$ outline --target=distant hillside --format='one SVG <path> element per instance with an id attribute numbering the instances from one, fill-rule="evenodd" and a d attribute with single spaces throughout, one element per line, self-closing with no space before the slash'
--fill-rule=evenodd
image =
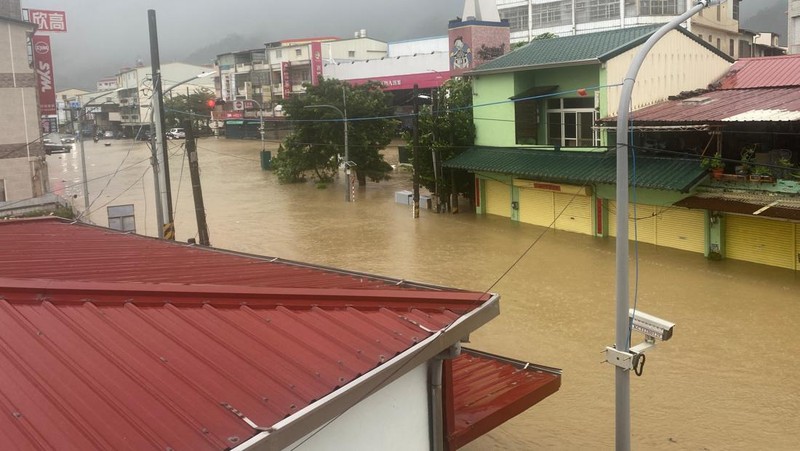
<path id="1" fill-rule="evenodd" d="M 787 46 L 788 21 L 786 12 L 789 4 L 785 1 L 781 1 L 767 6 L 750 17 L 742 16 L 740 23 L 741 28 L 757 32 L 772 32 L 780 35 L 780 45 Z"/>

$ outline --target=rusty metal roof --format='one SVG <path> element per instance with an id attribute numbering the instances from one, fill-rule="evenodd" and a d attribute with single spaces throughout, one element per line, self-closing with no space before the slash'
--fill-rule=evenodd
<path id="1" fill-rule="evenodd" d="M 782 219 L 800 220 L 800 198 L 794 196 L 780 195 L 773 193 L 739 193 L 719 191 L 699 193 L 681 200 L 674 205 L 695 209 L 703 209 L 733 213 L 752 215 L 759 210 L 758 216 Z"/>
<path id="2" fill-rule="evenodd" d="M 726 90 L 735 89 L 769 88 L 784 87 L 800 87 L 800 55 L 787 55 L 783 56 L 748 58 L 744 58 L 737 61 L 729 70 L 721 82 L 720 89 Z"/>
<path id="3" fill-rule="evenodd" d="M 394 281 L 390 279 L 167 242 L 54 219 L 0 222 L 0 371 L 0 403 L 8 414 L 0 418 L 0 430 L 9 448 L 120 449 L 228 449 L 269 429 L 270 444 L 279 448 L 310 433 L 378 389 L 452 345 L 497 314 L 497 296 Z M 501 373 L 499 366 L 494 377 L 479 381 L 455 378 L 455 388 L 481 398 L 515 384 L 516 372 Z M 500 423 L 539 401 L 522 390 L 517 397 L 499 398 L 492 403 Z M 452 371 L 474 368 L 486 362 L 457 358 Z M 308 409 L 333 413 L 333 417 L 297 414 Z M 539 397 L 549 396 L 552 385 L 546 385 Z"/>
<path id="4" fill-rule="evenodd" d="M 677 125 L 722 124 L 737 122 L 800 122 L 800 89 L 796 88 L 772 88 L 710 91 L 687 99 L 671 100 L 638 110 L 631 114 L 631 120 L 634 125 Z M 607 123 L 616 121 L 616 118 L 604 118 L 601 122 Z"/>

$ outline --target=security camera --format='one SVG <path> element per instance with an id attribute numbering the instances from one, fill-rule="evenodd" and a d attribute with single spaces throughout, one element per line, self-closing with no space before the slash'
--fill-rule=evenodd
<path id="1" fill-rule="evenodd" d="M 669 340 L 672 336 L 675 324 L 643 312 L 629 309 L 629 318 L 631 318 L 631 328 L 641 333 L 648 337 L 665 341 Z"/>

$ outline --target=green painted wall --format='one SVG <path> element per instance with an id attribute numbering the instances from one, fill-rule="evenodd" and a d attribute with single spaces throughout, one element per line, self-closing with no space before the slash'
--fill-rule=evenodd
<path id="1" fill-rule="evenodd" d="M 516 146 L 514 104 L 509 98 L 526 90 L 538 86 L 559 86 L 552 97 L 578 97 L 577 90 L 581 88 L 591 88 L 600 85 L 601 70 L 599 65 L 590 65 L 545 69 L 479 76 L 473 79 L 473 87 L 474 121 L 476 129 L 476 145 L 504 147 Z M 540 108 L 539 145 L 546 144 L 546 127 L 545 118 L 546 102 L 541 102 Z M 588 95 L 595 95 L 590 90 Z"/>
<path id="2" fill-rule="evenodd" d="M 688 196 L 687 194 L 674 191 L 669 191 L 649 189 L 637 188 L 635 198 L 637 203 L 642 204 L 661 206 L 670 206 Z M 616 197 L 616 185 L 598 184 L 595 187 L 597 197 L 614 200 Z M 629 194 L 630 203 L 634 201 L 634 193 L 632 189 Z"/>

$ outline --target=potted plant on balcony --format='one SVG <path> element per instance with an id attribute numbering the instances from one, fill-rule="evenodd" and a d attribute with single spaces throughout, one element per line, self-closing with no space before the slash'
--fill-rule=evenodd
<path id="1" fill-rule="evenodd" d="M 746 146 L 741 149 L 741 164 L 736 166 L 735 170 L 737 175 L 745 175 L 749 174 L 754 165 L 756 153 L 757 144 L 756 144 Z"/>
<path id="2" fill-rule="evenodd" d="M 710 170 L 712 174 L 712 177 L 716 180 L 721 180 L 724 172 L 725 163 L 722 159 L 721 151 L 720 153 L 719 151 L 712 156 L 701 159 L 701 166 Z"/>
<path id="3" fill-rule="evenodd" d="M 759 182 L 768 182 L 772 181 L 772 175 L 771 171 L 768 167 L 759 165 L 754 167 L 750 175 L 750 181 Z"/>

